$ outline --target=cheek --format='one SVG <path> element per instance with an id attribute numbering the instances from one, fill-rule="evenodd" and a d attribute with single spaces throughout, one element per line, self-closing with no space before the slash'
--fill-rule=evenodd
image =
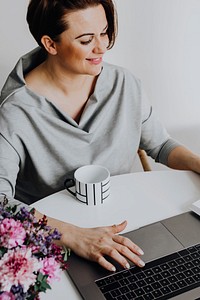
<path id="1" fill-rule="evenodd" d="M 86 48 L 88 47 L 82 48 L 84 47 L 78 47 L 70 49 L 69 50 L 69 56 L 71 59 L 78 60 L 82 60 L 87 58 L 89 53 L 92 52 L 88 49 Z"/>
<path id="2" fill-rule="evenodd" d="M 105 36 L 104 39 L 104 43 L 106 47 L 107 48 L 109 44 L 109 40 L 108 36 Z"/>

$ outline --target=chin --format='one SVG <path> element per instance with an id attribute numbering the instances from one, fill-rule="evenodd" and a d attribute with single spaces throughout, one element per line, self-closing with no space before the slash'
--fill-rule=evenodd
<path id="1" fill-rule="evenodd" d="M 88 75 L 95 76 L 99 75 L 101 72 L 102 68 L 102 64 L 100 65 L 97 67 L 97 66 L 89 71 L 88 74 Z"/>

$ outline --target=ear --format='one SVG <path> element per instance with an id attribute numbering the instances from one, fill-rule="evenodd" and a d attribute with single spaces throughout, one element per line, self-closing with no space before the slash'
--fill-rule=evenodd
<path id="1" fill-rule="evenodd" d="M 56 45 L 55 43 L 49 36 L 46 35 L 42 36 L 41 41 L 41 42 L 48 53 L 52 55 L 56 55 L 57 54 Z"/>

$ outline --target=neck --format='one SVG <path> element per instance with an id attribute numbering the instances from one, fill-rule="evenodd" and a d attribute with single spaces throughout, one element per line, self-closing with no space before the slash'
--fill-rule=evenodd
<path id="1" fill-rule="evenodd" d="M 96 77 L 95 76 L 78 74 L 74 74 L 60 68 L 57 64 L 52 62 L 51 59 L 47 59 L 41 66 L 43 70 L 43 74 L 52 85 L 55 86 L 61 90 L 66 94 L 74 93 L 75 91 L 79 91 L 83 89 L 85 87 L 91 86 L 93 90 L 93 88 L 96 81 Z"/>

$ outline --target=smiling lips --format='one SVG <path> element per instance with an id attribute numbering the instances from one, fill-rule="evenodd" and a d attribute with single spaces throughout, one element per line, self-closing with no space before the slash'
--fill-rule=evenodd
<path id="1" fill-rule="evenodd" d="M 92 64 L 97 65 L 101 63 L 102 62 L 102 58 L 95 58 L 93 59 L 86 59 Z"/>

